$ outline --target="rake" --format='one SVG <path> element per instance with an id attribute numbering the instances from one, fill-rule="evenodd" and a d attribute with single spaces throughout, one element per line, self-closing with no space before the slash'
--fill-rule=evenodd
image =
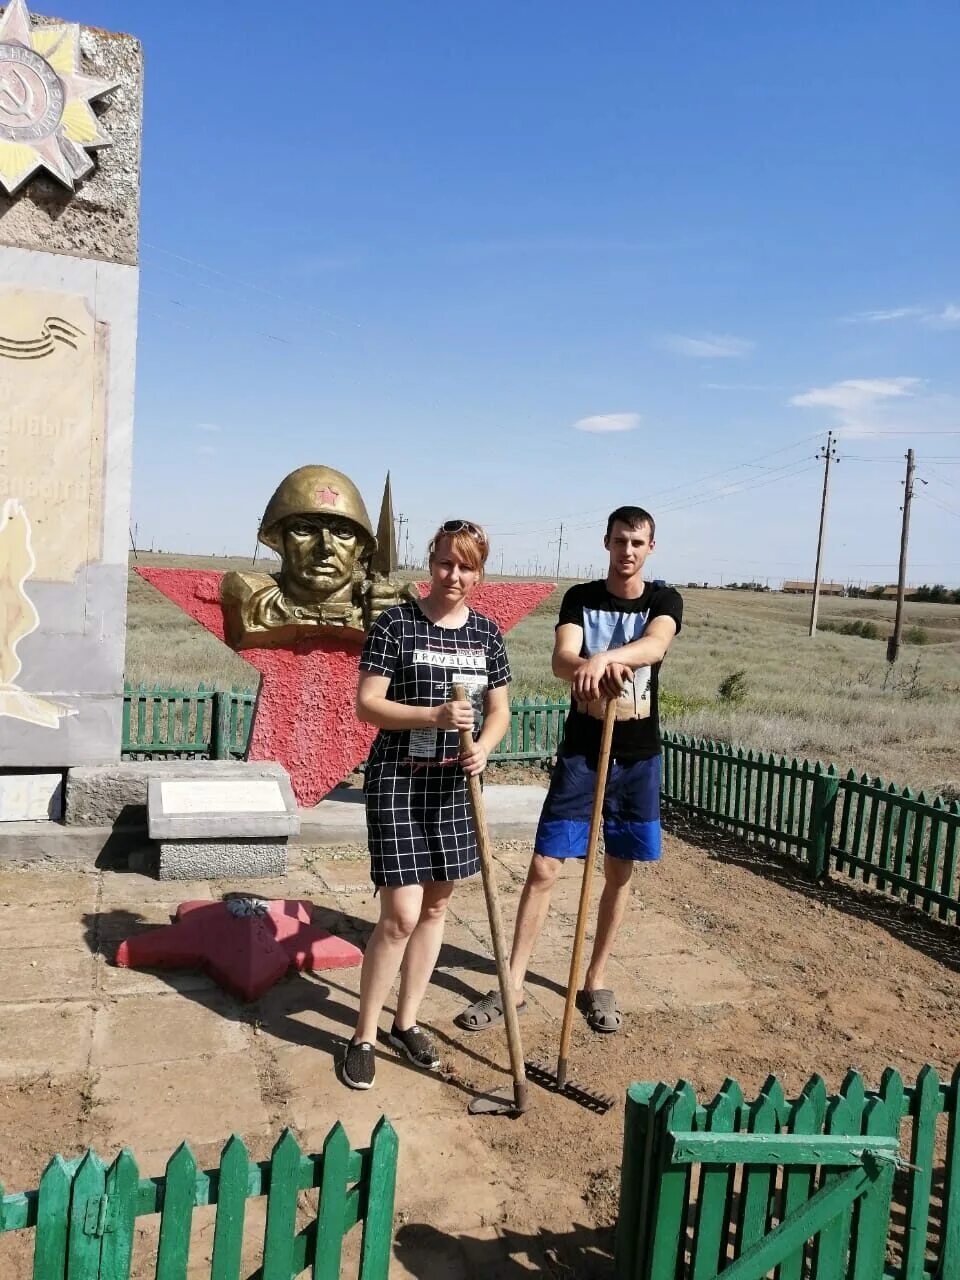
<path id="1" fill-rule="evenodd" d="M 552 1073 L 537 1064 L 525 1064 L 528 1078 L 539 1085 L 599 1114 L 605 1114 L 614 1104 L 614 1099 L 567 1080 L 568 1059 L 576 995 L 579 988 L 580 974 L 602 815 L 616 709 L 616 698 L 609 698 L 605 706 L 588 843 L 584 867 L 573 950 L 570 967 L 556 1072 Z"/>

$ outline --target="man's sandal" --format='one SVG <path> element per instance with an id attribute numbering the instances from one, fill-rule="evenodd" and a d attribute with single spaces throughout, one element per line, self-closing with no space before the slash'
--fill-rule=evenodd
<path id="1" fill-rule="evenodd" d="M 622 1023 L 622 1015 L 617 1005 L 614 992 L 608 988 L 590 991 L 581 991 L 578 995 L 578 1006 L 584 1014 L 588 1026 L 597 1033 L 610 1034 L 619 1030 Z"/>
<path id="2" fill-rule="evenodd" d="M 458 1027 L 469 1032 L 480 1032 L 503 1021 L 504 1017 L 503 1004 L 499 990 L 492 990 L 484 996 L 456 1015 L 453 1020 Z M 517 1006 L 518 1016 L 526 1011 L 527 1006 L 525 1001 Z"/>

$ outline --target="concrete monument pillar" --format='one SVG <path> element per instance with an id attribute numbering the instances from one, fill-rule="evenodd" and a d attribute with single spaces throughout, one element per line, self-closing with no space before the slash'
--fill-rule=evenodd
<path id="1" fill-rule="evenodd" d="M 131 37 L 30 15 L 23 0 L 11 0 L 0 18 L 0 774 L 15 769 L 53 769 L 120 759 L 137 308 L 142 62 L 140 43 Z"/>

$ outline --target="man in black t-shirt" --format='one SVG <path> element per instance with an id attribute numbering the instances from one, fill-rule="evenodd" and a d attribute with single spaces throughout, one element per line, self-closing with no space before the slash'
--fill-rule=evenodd
<path id="1" fill-rule="evenodd" d="M 511 958 L 511 971 L 518 1009 L 524 1009 L 523 985 L 532 950 L 546 918 L 552 890 L 562 859 L 585 857 L 595 787 L 604 705 L 608 698 L 618 699 L 609 771 L 604 800 L 605 884 L 599 903 L 593 951 L 578 1002 L 590 1026 L 599 1033 L 619 1030 L 621 1016 L 613 991 L 605 985 L 605 970 L 628 901 L 633 862 L 660 858 L 660 739 L 658 709 L 658 684 L 660 664 L 682 623 L 682 598 L 662 581 L 644 582 L 643 567 L 655 544 L 654 518 L 640 507 L 624 506 L 610 513 L 604 543 L 610 557 L 606 579 L 572 586 L 566 593 L 560 608 L 552 664 L 553 674 L 572 683 L 571 705 L 556 766 L 540 818 L 533 857 L 519 906 Z M 503 1019 L 500 992 L 491 992 L 454 1019 L 464 1030 L 479 1031 Z"/>

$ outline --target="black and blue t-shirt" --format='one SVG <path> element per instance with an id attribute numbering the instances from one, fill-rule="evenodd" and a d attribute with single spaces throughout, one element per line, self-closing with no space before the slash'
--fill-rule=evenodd
<path id="1" fill-rule="evenodd" d="M 673 617 L 678 634 L 681 628 L 683 603 L 679 592 L 660 581 L 648 582 L 639 598 L 627 599 L 613 595 L 604 579 L 572 586 L 565 594 L 561 604 L 557 626 L 575 624 L 583 629 L 582 658 L 626 645 L 641 638 L 654 617 Z M 636 702 L 638 719 L 616 720 L 613 733 L 612 756 L 624 762 L 653 757 L 661 750 L 658 707 L 658 686 L 660 662 L 635 670 L 632 694 Z M 562 751 L 567 755 L 582 754 L 595 757 L 599 753 L 601 721 L 571 706 L 566 722 Z"/>

